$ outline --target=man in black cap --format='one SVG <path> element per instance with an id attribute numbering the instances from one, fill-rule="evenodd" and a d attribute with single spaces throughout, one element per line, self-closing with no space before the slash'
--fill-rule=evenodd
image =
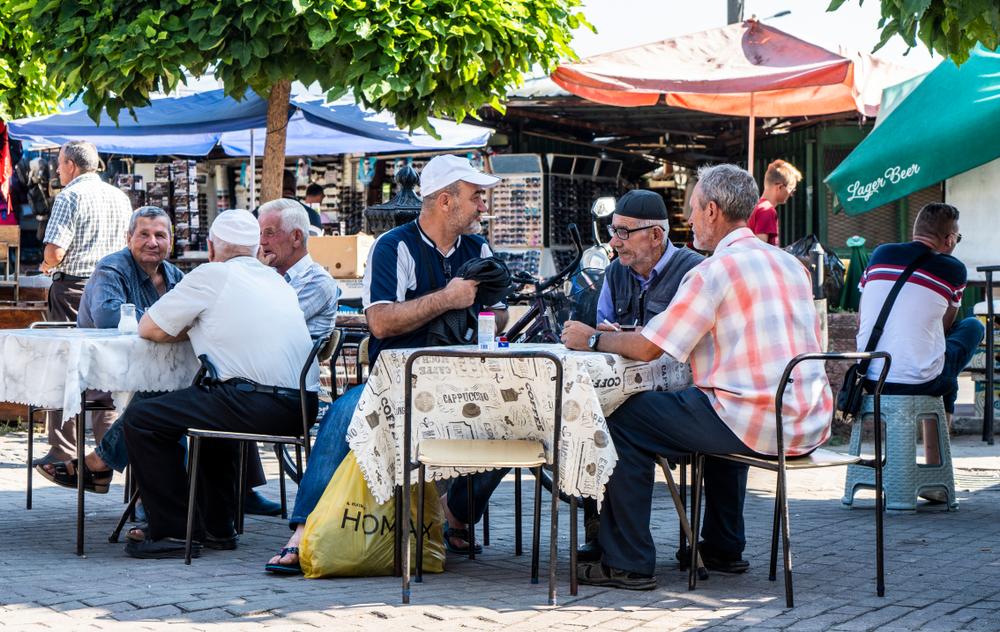
<path id="1" fill-rule="evenodd" d="M 704 260 L 703 256 L 687 248 L 677 248 L 668 239 L 669 227 L 666 208 L 661 195 L 647 190 L 635 190 L 627 193 L 618 201 L 609 230 L 611 237 L 610 245 L 617 251 L 618 257 L 606 270 L 596 318 L 598 331 L 618 331 L 621 326 L 642 328 L 652 317 L 665 310 L 671 301 L 685 274 Z M 584 499 L 586 543 L 578 552 L 580 561 L 598 561 L 602 552 L 598 540 L 598 509 L 595 499 Z"/>

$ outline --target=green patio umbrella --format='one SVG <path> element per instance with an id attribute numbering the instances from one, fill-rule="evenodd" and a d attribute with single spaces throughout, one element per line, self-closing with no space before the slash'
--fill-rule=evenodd
<path id="1" fill-rule="evenodd" d="M 852 216 L 868 211 L 1000 157 L 1000 53 L 991 53 L 978 46 L 965 64 L 958 68 L 949 59 L 942 62 L 931 72 L 884 91 L 879 123 L 868 136 L 825 180 L 847 214 Z"/>
<path id="2" fill-rule="evenodd" d="M 847 270 L 844 289 L 841 296 L 840 309 L 857 312 L 859 308 L 861 293 L 858 288 L 861 279 L 869 263 L 868 251 L 864 248 L 865 238 L 858 236 L 853 236 L 847 240 L 846 244 L 851 250 L 851 256 Z"/>

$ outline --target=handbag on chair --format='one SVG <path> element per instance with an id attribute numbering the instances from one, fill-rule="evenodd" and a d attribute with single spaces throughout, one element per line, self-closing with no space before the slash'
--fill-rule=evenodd
<path id="1" fill-rule="evenodd" d="M 841 411 L 845 418 L 849 416 L 855 420 L 860 410 L 864 390 L 864 381 L 871 361 L 870 359 L 851 365 L 847 370 L 840 390 L 837 397 L 837 410 Z M 918 256 L 903 272 L 896 281 L 886 299 L 871 333 L 865 349 L 866 354 L 874 351 L 883 333 L 883 329 L 893 305 L 901 289 L 912 273 L 936 253 L 930 250 Z"/>

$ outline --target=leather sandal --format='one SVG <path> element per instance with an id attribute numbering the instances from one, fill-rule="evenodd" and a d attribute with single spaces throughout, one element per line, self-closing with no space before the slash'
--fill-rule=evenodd
<path id="1" fill-rule="evenodd" d="M 460 554 L 469 554 L 468 544 L 470 537 L 468 528 L 463 529 L 455 528 L 448 528 L 444 534 L 444 543 L 448 551 Z M 452 545 L 450 541 L 451 538 L 457 538 L 466 542 L 466 547 L 462 548 L 457 548 Z M 481 544 L 477 542 L 475 548 L 475 554 L 481 554 L 483 549 Z"/>
<path id="2" fill-rule="evenodd" d="M 52 464 L 53 472 L 49 472 L 42 466 L 36 466 L 36 471 L 43 477 L 57 485 L 76 490 L 78 482 L 77 474 L 78 468 L 78 459 L 71 459 L 75 471 L 71 473 L 64 462 Z M 84 475 L 84 487 L 85 491 L 101 494 L 108 493 L 113 476 L 113 470 L 99 471 L 88 471 Z"/>

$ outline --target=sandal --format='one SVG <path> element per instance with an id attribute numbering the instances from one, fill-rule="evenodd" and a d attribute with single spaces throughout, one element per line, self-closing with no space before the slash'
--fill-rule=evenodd
<path id="1" fill-rule="evenodd" d="M 134 527 L 127 532 L 126 537 L 129 541 L 140 543 L 150 539 L 150 533 L 148 523 L 142 523 Z"/>
<path id="2" fill-rule="evenodd" d="M 295 554 L 298 558 L 299 552 L 298 547 L 288 547 L 280 549 L 279 555 L 279 563 L 269 563 L 265 566 L 265 570 L 277 574 L 286 574 L 291 575 L 303 573 L 298 559 L 293 564 L 281 564 L 280 559 L 289 554 Z"/>
<path id="3" fill-rule="evenodd" d="M 76 472 L 78 468 L 78 459 L 71 460 L 75 472 L 71 473 L 64 462 L 52 464 L 53 472 L 49 472 L 42 466 L 36 466 L 36 471 L 45 478 L 57 485 L 68 488 L 77 489 L 78 479 Z M 88 470 L 84 475 L 83 481 L 85 490 L 93 493 L 104 494 L 108 493 L 113 476 L 113 470 L 93 471 Z"/>
<path id="4" fill-rule="evenodd" d="M 654 590 L 657 586 L 656 577 L 612 568 L 601 562 L 595 562 L 590 564 L 579 566 L 577 572 L 577 578 L 580 584 L 599 586 L 607 586 L 631 590 Z"/>
<path id="5" fill-rule="evenodd" d="M 444 543 L 448 551 L 460 554 L 469 554 L 468 544 L 470 536 L 468 528 L 461 529 L 457 528 L 448 528 L 444 534 Z M 457 548 L 452 545 L 450 541 L 451 538 L 458 538 L 466 541 L 466 547 L 462 548 Z M 475 548 L 475 554 L 481 554 L 483 549 L 481 544 L 477 542 Z"/>

